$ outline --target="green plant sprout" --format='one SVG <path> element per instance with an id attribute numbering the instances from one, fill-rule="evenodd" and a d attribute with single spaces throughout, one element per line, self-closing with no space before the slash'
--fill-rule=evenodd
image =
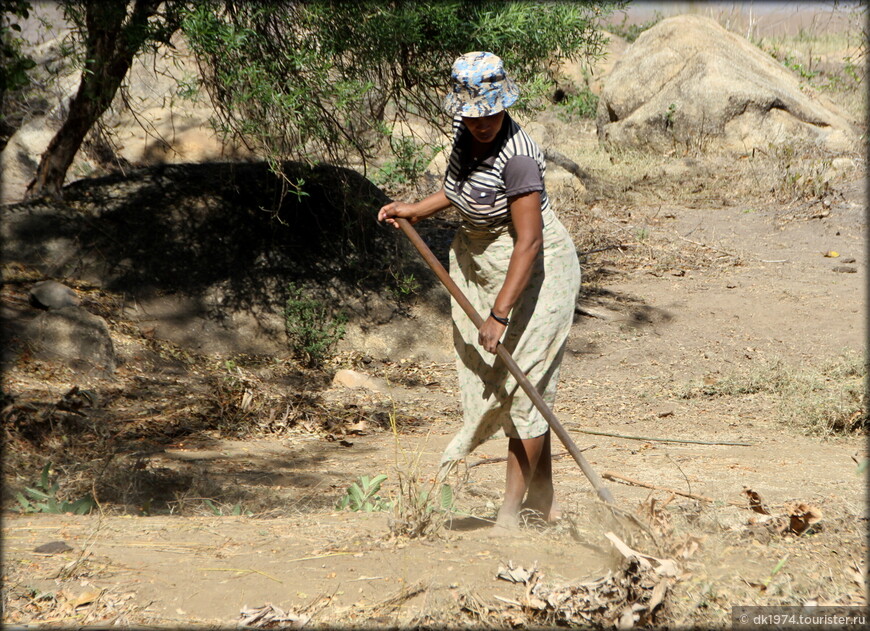
<path id="1" fill-rule="evenodd" d="M 382 484 L 388 477 L 384 474 L 379 474 L 371 478 L 365 474 L 347 488 L 345 496 L 340 499 L 336 506 L 339 510 L 345 510 L 371 512 L 387 510 L 391 507 L 391 502 L 380 497 L 379 492 Z"/>
<path id="2" fill-rule="evenodd" d="M 228 511 L 224 509 L 224 506 L 218 506 L 211 500 L 206 497 L 203 501 L 215 516 L 251 516 L 253 513 L 249 510 L 242 507 L 241 503 L 234 504 Z"/>

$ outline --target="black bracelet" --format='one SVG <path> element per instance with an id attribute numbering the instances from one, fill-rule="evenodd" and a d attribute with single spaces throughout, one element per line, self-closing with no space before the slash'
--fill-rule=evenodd
<path id="1" fill-rule="evenodd" d="M 495 320 L 501 324 L 505 326 L 509 326 L 509 318 L 505 317 L 501 317 L 497 316 L 491 309 L 490 314 L 490 316 Z"/>

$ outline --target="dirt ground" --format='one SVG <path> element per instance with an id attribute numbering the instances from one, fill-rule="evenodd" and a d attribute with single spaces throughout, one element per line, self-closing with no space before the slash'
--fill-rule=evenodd
<path id="1" fill-rule="evenodd" d="M 403 334 L 417 344 L 403 357 L 345 345 L 326 371 L 310 371 L 282 358 L 197 353 L 156 338 L 114 306 L 119 296 L 86 289 L 108 322 L 122 362 L 113 381 L 89 382 L 60 365 L 21 356 L 4 373 L 5 493 L 3 521 L 3 620 L 10 629 L 38 626 L 233 627 L 245 621 L 249 627 L 494 628 L 572 624 L 724 627 L 735 605 L 866 605 L 867 528 L 864 366 L 867 274 L 864 155 L 849 156 L 830 187 L 796 188 L 775 158 L 759 163 L 704 157 L 613 157 L 597 151 L 592 126 L 578 124 L 557 148 L 595 174 L 583 193 L 569 186 L 552 195 L 583 256 L 584 283 L 563 366 L 555 412 L 617 500 L 613 510 L 601 503 L 574 461 L 555 444 L 554 477 L 564 519 L 547 525 L 527 514 L 518 534 L 496 536 L 491 528 L 503 487 L 505 440 L 486 442 L 451 481 L 455 503 L 449 513 L 407 510 L 408 497 L 432 489 L 441 452 L 461 423 L 446 316 L 436 337 L 419 339 L 419 322 L 433 306 L 411 301 Z M 35 483 L 44 453 L 57 455 L 55 472 L 68 500 L 94 491 L 100 509 L 85 515 L 20 513 L 13 493 Z M 74 386 L 94 390 L 104 403 L 80 407 L 37 438 L 15 434 L 15 423 L 38 410 L 51 422 Z M 357 477 L 387 474 L 379 494 L 395 506 L 371 512 L 340 510 L 335 506 Z M 24 309 L 27 283 L 9 281 L 32 270 L 4 270 L 3 307 Z M 354 389 L 330 381 L 338 369 L 352 369 L 373 379 Z M 861 401 L 839 413 L 834 396 L 851 384 Z M 807 158 L 806 173 L 831 166 L 830 158 Z M 38 547 L 58 540 L 69 549 L 40 553 Z M 423 522 L 424 537 L 409 537 L 407 529 Z M 647 557 L 621 553 L 614 539 Z M 27 451 L 36 438 L 44 440 L 42 453 Z M 248 430 L 242 437 L 227 430 L 243 423 Z M 88 462 L 74 462 L 76 450 L 90 454 Z"/>

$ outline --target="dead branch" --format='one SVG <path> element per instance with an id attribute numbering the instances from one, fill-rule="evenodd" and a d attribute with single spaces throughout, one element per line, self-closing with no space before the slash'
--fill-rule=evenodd
<path id="1" fill-rule="evenodd" d="M 659 490 L 705 502 L 714 502 L 712 498 L 691 493 L 688 493 L 664 487 L 649 484 L 610 472 L 603 472 L 602 477 L 609 480 L 622 482 L 627 484 L 655 490 Z"/>
<path id="2" fill-rule="evenodd" d="M 702 441 L 683 439 L 661 438 L 638 436 L 623 435 L 612 433 L 589 430 L 573 427 L 572 430 L 588 434 L 620 438 L 632 440 L 637 440 L 655 442 L 665 442 L 709 445 L 740 446 L 753 446 L 753 443 L 717 441 Z"/>

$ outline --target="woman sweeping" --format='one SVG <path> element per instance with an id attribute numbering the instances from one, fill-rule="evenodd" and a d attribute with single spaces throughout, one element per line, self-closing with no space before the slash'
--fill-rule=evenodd
<path id="1" fill-rule="evenodd" d="M 480 314 L 489 314 L 479 331 L 454 300 L 451 305 L 464 421 L 462 428 L 446 448 L 441 460 L 442 466 L 465 457 L 480 444 L 502 431 L 509 437 L 505 495 L 497 519 L 497 527 L 516 528 L 521 508 L 537 510 L 549 521 L 560 517 L 552 482 L 550 429 L 545 420 L 496 354 L 497 344 L 502 343 L 551 408 L 554 402 L 559 370 L 572 320 L 580 279 L 580 267 L 572 240 L 551 208 L 544 184 L 546 165 L 542 151 L 505 111 L 518 99 L 518 88 L 506 74 L 501 59 L 490 52 L 470 52 L 456 59 L 451 70 L 452 90 L 446 97 L 445 107 L 454 117 L 454 142 L 442 190 L 415 203 L 393 201 L 380 209 L 378 218 L 397 227 L 396 216 L 414 223 L 454 205 L 463 218 L 450 249 L 450 275 Z"/>

